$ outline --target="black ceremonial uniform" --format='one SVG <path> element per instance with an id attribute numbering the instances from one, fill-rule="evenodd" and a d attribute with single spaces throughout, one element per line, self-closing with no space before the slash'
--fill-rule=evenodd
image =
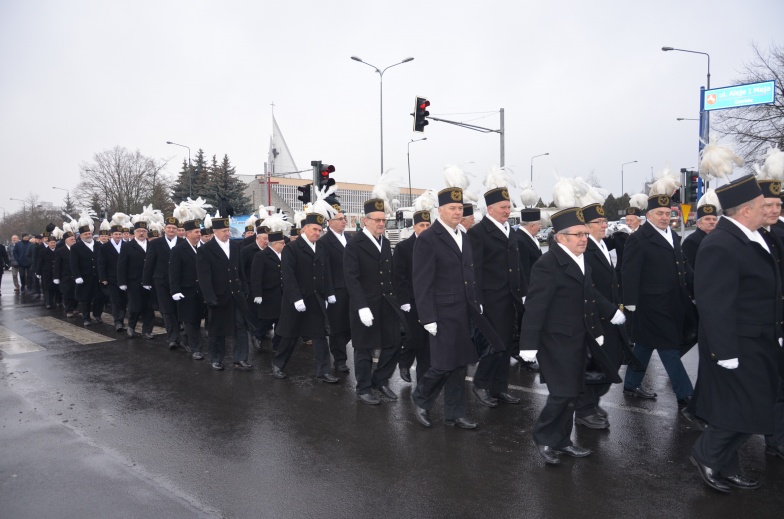
<path id="1" fill-rule="evenodd" d="M 151 339 L 154 320 L 154 312 L 152 306 L 152 291 L 142 288 L 142 280 L 147 251 L 150 247 L 150 241 L 145 241 L 147 250 L 140 245 L 138 240 L 134 238 L 122 245 L 117 264 L 117 274 L 118 286 L 125 286 L 128 300 L 128 335 L 132 337 L 135 333 L 135 328 L 140 316 L 142 320 L 142 333 L 145 338 Z"/>
<path id="2" fill-rule="evenodd" d="M 211 363 L 221 364 L 224 357 L 226 336 L 234 335 L 234 349 L 233 356 L 235 365 L 240 362 L 248 362 L 248 341 L 246 320 L 248 320 L 249 314 L 246 304 L 246 296 L 248 289 L 244 273 L 241 267 L 241 244 L 229 239 L 229 258 L 220 246 L 218 237 L 215 237 L 197 249 L 197 267 L 198 281 L 203 297 L 209 308 L 208 326 Z"/>
<path id="3" fill-rule="evenodd" d="M 112 313 L 116 330 L 119 331 L 124 331 L 123 323 L 125 316 L 127 304 L 127 292 L 119 289 L 117 270 L 118 262 L 120 253 L 115 246 L 114 240 L 110 239 L 107 243 L 100 247 L 98 261 L 98 270 L 100 283 L 107 287 L 112 308 Z M 120 241 L 120 249 L 124 246 L 126 242 Z"/>
<path id="4" fill-rule="evenodd" d="M 354 351 L 354 366 L 357 383 L 357 393 L 361 395 L 371 393 L 371 387 L 388 386 L 388 382 L 396 367 L 401 343 L 400 329 L 402 316 L 398 301 L 393 292 L 392 273 L 392 254 L 389 240 L 380 236 L 381 244 L 363 231 L 354 236 L 347 244 L 344 257 L 344 276 L 349 298 L 352 343 Z M 367 307 L 371 311 L 373 319 L 371 327 L 365 326 L 360 319 L 359 310 Z M 373 362 L 372 353 L 377 347 L 381 349 L 376 368 L 371 374 Z"/>
<path id="5" fill-rule="evenodd" d="M 299 337 L 312 340 L 315 364 L 316 376 L 321 377 L 329 375 L 329 352 L 326 342 L 328 327 L 326 306 L 327 298 L 334 293 L 329 262 L 329 256 L 324 243 L 317 241 L 313 250 L 303 233 L 298 239 L 286 245 L 282 252 L 281 264 L 283 287 L 280 318 L 275 332 L 282 337 L 273 360 L 273 366 L 282 371 L 290 359 Z M 294 303 L 301 300 L 305 303 L 305 312 L 297 312 Z"/>
<path id="6" fill-rule="evenodd" d="M 74 280 L 81 278 L 82 284 L 75 283 L 75 297 L 79 304 L 84 323 L 88 326 L 91 311 L 96 321 L 101 322 L 101 315 L 103 310 L 104 300 L 99 284 L 98 263 L 100 244 L 93 240 L 91 249 L 84 241 L 80 240 L 75 243 L 71 250 L 70 258 L 71 270 Z"/>
<path id="7" fill-rule="evenodd" d="M 59 286 L 62 295 L 64 307 L 67 315 L 73 313 L 76 308 L 76 303 L 74 291 L 75 284 L 71 271 L 70 259 L 71 247 L 65 246 L 56 249 L 53 267 L 53 278 Z"/>
<path id="8" fill-rule="evenodd" d="M 492 221 L 489 215 L 470 229 L 468 233 L 471 243 L 475 273 L 477 300 L 483 309 L 483 315 L 490 323 L 503 342 L 484 352 L 474 375 L 474 387 L 489 391 L 492 396 L 507 394 L 509 369 L 516 317 L 522 312 L 522 299 L 527 293 L 527 281 L 521 271 L 517 240 L 510 234 L 508 238 Z M 507 222 L 506 227 L 511 234 L 511 229 Z"/>
<path id="9" fill-rule="evenodd" d="M 535 444 L 560 450 L 572 445 L 570 437 L 573 426 L 574 403 L 584 387 L 587 354 L 589 350 L 595 361 L 611 382 L 620 382 L 620 379 L 595 339 L 603 334 L 591 276 L 592 269 L 588 261 L 584 261 L 584 274 L 578 265 L 559 244 L 555 244 L 533 265 L 521 331 L 520 342 L 529 346 L 537 345 L 541 381 L 547 384 L 549 392 L 548 400 L 533 430 Z"/>
<path id="10" fill-rule="evenodd" d="M 172 250 L 169 260 L 168 273 L 171 294 L 183 294 L 183 298 L 176 302 L 178 319 L 185 324 L 185 332 L 187 339 L 187 351 L 195 353 L 201 353 L 201 338 L 200 327 L 204 314 L 204 302 L 198 280 L 197 263 L 197 251 L 200 241 L 196 249 L 184 238 Z"/>
<path id="11" fill-rule="evenodd" d="M 421 324 L 414 295 L 413 280 L 413 252 L 417 237 L 415 233 L 408 238 L 400 242 L 395 246 L 393 260 L 393 282 L 394 292 L 401 306 L 406 304 L 410 305 L 410 310 L 404 313 L 407 324 L 406 340 L 404 341 L 400 357 L 399 364 L 401 369 L 410 369 L 415 359 L 417 363 L 416 371 L 417 380 L 421 380 L 430 365 L 430 360 L 428 338 L 428 333 Z"/>
<path id="12" fill-rule="evenodd" d="M 694 269 L 696 262 L 696 258 L 698 249 L 703 240 L 707 235 L 708 233 L 698 228 L 682 241 L 682 249 L 684 258 L 692 269 Z"/>
<path id="13" fill-rule="evenodd" d="M 512 234 L 517 239 L 520 264 L 520 270 L 526 281 L 526 291 L 530 280 L 532 265 L 542 256 L 542 251 L 540 246 L 536 237 L 531 237 L 524 229 L 520 228 Z M 522 310 L 516 319 L 516 335 L 519 340 L 519 331 L 525 310 L 524 305 Z M 525 345 L 522 348 L 518 339 L 512 346 L 512 355 L 519 355 L 520 349 L 526 350 Z M 527 363 L 533 368 L 538 370 L 534 361 Z M 531 351 L 536 347 L 532 346 Z"/>
<path id="14" fill-rule="evenodd" d="M 53 273 L 56 250 L 47 247 L 38 254 L 37 263 L 35 268 L 36 274 L 41 276 L 41 287 L 44 294 L 46 308 L 52 308 L 59 300 L 57 296 L 59 293 L 58 287 L 53 282 Z"/>
<path id="15" fill-rule="evenodd" d="M 349 316 L 349 297 L 344 278 L 344 252 L 346 248 L 331 229 L 327 229 L 325 234 L 317 241 L 325 243 L 328 254 L 336 304 L 330 304 L 327 310 L 330 328 L 329 333 L 329 348 L 333 358 L 336 371 L 343 371 L 347 358 L 347 345 L 351 338 L 351 326 Z M 344 231 L 344 237 L 348 242 L 349 238 Z"/>
<path id="16" fill-rule="evenodd" d="M 256 241 L 256 235 L 253 235 L 253 241 L 241 247 L 241 263 L 245 278 L 249 285 L 252 283 L 251 273 L 253 261 L 256 255 L 263 252 Z M 254 328 L 254 335 L 258 347 L 265 336 L 268 329 L 263 329 L 254 309 L 252 290 L 249 290 L 246 303 L 247 304 Z"/>
<path id="17" fill-rule="evenodd" d="M 278 323 L 281 310 L 282 290 L 281 267 L 281 260 L 277 252 L 270 245 L 262 251 L 254 255 L 251 271 L 251 299 L 259 297 L 263 298 L 261 304 L 254 304 L 255 312 L 259 322 L 262 337 L 269 330 Z M 281 336 L 276 333 L 272 341 L 273 351 L 276 350 L 281 340 Z"/>
<path id="18" fill-rule="evenodd" d="M 169 261 L 172 249 L 185 239 L 174 236 L 173 247 L 165 235 L 148 243 L 148 251 L 143 273 L 142 286 L 154 286 L 159 311 L 162 315 L 167 333 L 167 340 L 170 346 L 179 342 L 179 321 L 177 315 L 177 307 L 171 296 L 169 273 Z"/>

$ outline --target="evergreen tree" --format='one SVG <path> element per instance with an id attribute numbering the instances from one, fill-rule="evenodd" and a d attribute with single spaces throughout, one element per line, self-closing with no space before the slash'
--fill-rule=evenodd
<path id="1" fill-rule="evenodd" d="M 64 203 L 62 209 L 63 212 L 70 215 L 75 214 L 76 210 L 74 199 L 70 196 L 70 192 L 67 192 L 66 196 L 63 201 Z"/>
<path id="2" fill-rule="evenodd" d="M 200 196 L 206 199 L 209 195 L 211 170 L 207 163 L 204 152 L 201 148 L 197 152 L 196 157 L 193 163 L 193 198 Z"/>
<path id="3" fill-rule="evenodd" d="M 206 197 L 215 207 L 219 208 L 222 216 L 230 216 L 234 214 L 247 214 L 251 209 L 250 199 L 244 195 L 245 184 L 236 177 L 235 169 L 230 163 L 228 155 L 224 155 L 223 159 L 219 165 L 215 156 L 213 156 L 210 168 L 210 174 Z"/>
<path id="4" fill-rule="evenodd" d="M 188 177 L 190 177 L 190 173 L 187 160 L 183 159 L 182 169 L 179 173 L 173 188 L 172 197 L 175 202 L 178 203 L 186 199 L 190 196 L 190 183 L 193 179 Z"/>

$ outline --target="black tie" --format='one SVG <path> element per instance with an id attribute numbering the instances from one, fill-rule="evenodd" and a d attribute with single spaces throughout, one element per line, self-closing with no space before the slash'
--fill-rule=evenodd
<path id="1" fill-rule="evenodd" d="M 381 245 L 382 241 L 382 237 L 380 236 L 377 238 L 376 239 L 379 245 Z"/>

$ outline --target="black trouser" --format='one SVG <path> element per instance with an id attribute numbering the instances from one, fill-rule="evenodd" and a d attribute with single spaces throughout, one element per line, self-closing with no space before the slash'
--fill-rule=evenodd
<path id="1" fill-rule="evenodd" d="M 576 397 L 562 397 L 549 395 L 546 403 L 533 427 L 533 435 L 536 445 L 548 446 L 555 449 L 562 449 L 573 444 L 571 438 Z"/>
<path id="2" fill-rule="evenodd" d="M 366 394 L 371 393 L 371 387 L 375 387 L 386 386 L 396 367 L 399 353 L 399 347 L 381 348 L 378 363 L 375 370 L 372 369 L 373 365 L 373 349 L 359 349 L 354 347 L 354 364 L 355 376 L 357 383 L 356 389 L 358 394 Z"/>
<path id="3" fill-rule="evenodd" d="M 162 313 L 164 321 L 164 325 L 167 333 L 167 341 L 170 343 L 180 343 L 180 335 L 179 324 L 176 313 Z"/>
<path id="4" fill-rule="evenodd" d="M 424 375 L 430 367 L 430 354 L 429 345 L 421 348 L 403 348 L 399 357 L 399 367 L 410 369 L 415 360 L 416 362 L 416 377 L 417 381 L 421 380 Z"/>
<path id="5" fill-rule="evenodd" d="M 248 361 L 248 334 L 244 316 L 236 304 L 234 304 L 234 345 L 233 358 L 234 362 L 244 361 Z M 216 336 L 211 334 L 209 340 L 210 355 L 212 363 L 222 363 L 225 355 L 225 343 L 226 335 Z"/>
<path id="6" fill-rule="evenodd" d="M 510 366 L 511 351 L 506 350 L 505 351 L 495 352 L 485 356 L 478 363 L 474 376 L 474 384 L 477 388 L 489 390 L 491 394 L 506 393 L 508 389 L 508 377 Z"/>
<path id="7" fill-rule="evenodd" d="M 605 395 L 609 390 L 612 385 L 608 383 L 606 384 L 586 384 L 583 391 L 578 396 L 575 405 L 575 416 L 582 418 L 596 414 L 596 408 L 599 404 L 601 396 Z"/>
<path id="8" fill-rule="evenodd" d="M 256 330 L 255 337 L 260 341 L 264 340 L 268 331 L 272 329 L 274 325 L 277 325 L 279 319 L 259 319 L 259 325 Z M 272 340 L 272 347 L 273 351 L 276 351 L 282 339 L 279 335 L 275 334 Z"/>
<path id="9" fill-rule="evenodd" d="M 197 352 L 201 353 L 201 343 L 200 322 L 190 323 L 184 323 L 185 329 L 185 334 L 187 338 L 188 342 L 188 347 L 193 353 Z"/>
<path id="10" fill-rule="evenodd" d="M 57 301 L 57 294 L 59 294 L 59 290 L 55 289 L 53 290 L 48 289 L 44 291 L 45 299 L 45 306 L 54 306 Z"/>
<path id="11" fill-rule="evenodd" d="M 692 454 L 697 461 L 711 469 L 719 471 L 721 476 L 728 477 L 740 474 L 740 467 L 738 455 L 738 450 L 752 435 L 750 434 L 726 430 L 709 424 L 692 447 Z"/>
<path id="12" fill-rule="evenodd" d="M 30 274 L 30 266 L 22 266 L 18 266 L 20 287 L 21 291 L 25 291 L 25 289 L 29 286 L 30 278 L 29 280 Z"/>
<path id="13" fill-rule="evenodd" d="M 152 333 L 154 321 L 154 311 L 149 307 L 140 312 L 129 312 L 128 323 L 128 327 L 130 330 L 134 330 L 139 319 L 141 316 L 142 322 L 142 333 Z"/>
<path id="14" fill-rule="evenodd" d="M 463 366 L 447 371 L 435 369 L 431 366 L 418 382 L 412 397 L 416 405 L 421 408 L 430 411 L 442 389 L 444 390 L 444 420 L 453 420 L 466 417 L 466 404 L 465 379 L 467 367 Z"/>
<path id="15" fill-rule="evenodd" d="M 784 378 L 780 382 L 778 397 L 773 409 L 774 417 L 774 433 L 770 435 L 765 435 L 765 441 L 766 445 L 775 446 L 784 446 Z"/>
<path id="16" fill-rule="evenodd" d="M 122 325 L 125 318 L 127 305 L 127 295 L 125 291 L 120 290 L 118 286 L 114 284 L 109 284 L 109 296 L 111 303 L 113 318 L 115 325 Z"/>
<path id="17" fill-rule="evenodd" d="M 322 376 L 329 373 L 329 352 L 325 337 L 313 337 L 309 338 L 303 337 L 303 340 L 310 339 L 312 342 L 316 376 Z M 280 342 L 275 352 L 273 359 L 273 364 L 278 368 L 282 370 L 287 366 L 299 338 L 281 338 Z"/>
<path id="18" fill-rule="evenodd" d="M 346 332 L 344 333 L 330 335 L 328 339 L 330 353 L 332 354 L 335 366 L 345 365 L 347 360 L 347 345 L 350 340 L 350 332 Z"/>

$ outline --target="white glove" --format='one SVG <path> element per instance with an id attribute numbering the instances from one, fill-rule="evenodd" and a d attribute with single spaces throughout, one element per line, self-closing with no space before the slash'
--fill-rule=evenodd
<path id="1" fill-rule="evenodd" d="M 718 361 L 718 365 L 724 368 L 729 369 L 734 369 L 738 368 L 739 364 L 739 360 L 738 358 L 734 358 L 732 359 L 724 360 L 720 360 Z"/>
<path id="2" fill-rule="evenodd" d="M 483 305 L 481 304 L 479 305 L 480 313 L 481 314 L 483 314 Z"/>
<path id="3" fill-rule="evenodd" d="M 53 282 L 54 284 L 58 285 L 60 284 L 60 280 L 58 279 L 54 279 Z"/>
<path id="4" fill-rule="evenodd" d="M 336 304 L 336 298 L 334 295 L 330 295 L 327 299 L 328 304 Z"/>
<path id="5" fill-rule="evenodd" d="M 36 275 L 36 278 L 40 280 L 41 279 L 41 275 Z"/>
<path id="6" fill-rule="evenodd" d="M 436 336 L 437 332 L 437 323 L 433 323 L 425 324 L 424 327 L 432 336 Z"/>
<path id="7" fill-rule="evenodd" d="M 359 315 L 360 319 L 365 326 L 368 327 L 372 326 L 374 318 L 370 309 L 366 307 L 367 308 L 362 308 L 358 310 Z"/>
<path id="8" fill-rule="evenodd" d="M 151 290 L 152 287 L 149 285 L 142 285 L 142 287 L 146 290 Z"/>
<path id="9" fill-rule="evenodd" d="M 636 309 L 636 305 L 630 305 L 623 307 L 627 310 L 631 312 L 634 312 Z"/>
<path id="10" fill-rule="evenodd" d="M 780 347 L 784 347 L 784 338 L 780 338 L 778 339 Z"/>
<path id="11" fill-rule="evenodd" d="M 261 304 L 262 302 L 262 297 L 255 297 L 254 299 L 254 303 L 257 304 Z"/>
<path id="12" fill-rule="evenodd" d="M 80 277 L 75 279 L 75 283 L 80 285 L 83 284 L 84 281 L 83 278 Z"/>
<path id="13" fill-rule="evenodd" d="M 520 353 L 520 357 L 524 360 L 528 362 L 532 362 L 536 360 L 536 358 L 537 350 L 521 350 Z"/>
<path id="14" fill-rule="evenodd" d="M 522 302 L 524 305 L 526 301 L 526 297 L 528 296 L 523 296 L 522 298 Z"/>
<path id="15" fill-rule="evenodd" d="M 604 342 L 604 336 L 602 335 L 603 336 L 596 337 L 595 340 L 598 344 L 599 346 L 603 346 Z"/>
<path id="16" fill-rule="evenodd" d="M 615 314 L 611 320 L 612 325 L 621 325 L 625 323 L 626 322 L 626 318 L 622 311 L 618 310 L 617 310 Z"/>
<path id="17" fill-rule="evenodd" d="M 127 289 L 127 285 L 120 285 L 118 288 L 121 290 L 126 291 Z M 58 283 L 59 283 L 59 281 L 55 281 Z"/>
<path id="18" fill-rule="evenodd" d="M 172 299 L 175 301 L 180 301 L 178 300 L 184 299 L 184 295 L 181 293 L 176 293 L 172 295 Z"/>
<path id="19" fill-rule="evenodd" d="M 405 312 L 410 312 L 411 306 L 410 304 L 405 304 L 401 306 L 400 309 Z"/>
<path id="20" fill-rule="evenodd" d="M 329 302 L 325 300 L 325 309 L 328 308 L 329 304 Z"/>
<path id="21" fill-rule="evenodd" d="M 622 232 L 627 234 L 631 234 L 631 229 L 625 224 L 618 224 L 616 227 L 616 232 Z"/>
<path id="22" fill-rule="evenodd" d="M 299 300 L 294 303 L 295 309 L 299 312 L 305 312 L 306 308 L 305 304 L 303 300 Z"/>

